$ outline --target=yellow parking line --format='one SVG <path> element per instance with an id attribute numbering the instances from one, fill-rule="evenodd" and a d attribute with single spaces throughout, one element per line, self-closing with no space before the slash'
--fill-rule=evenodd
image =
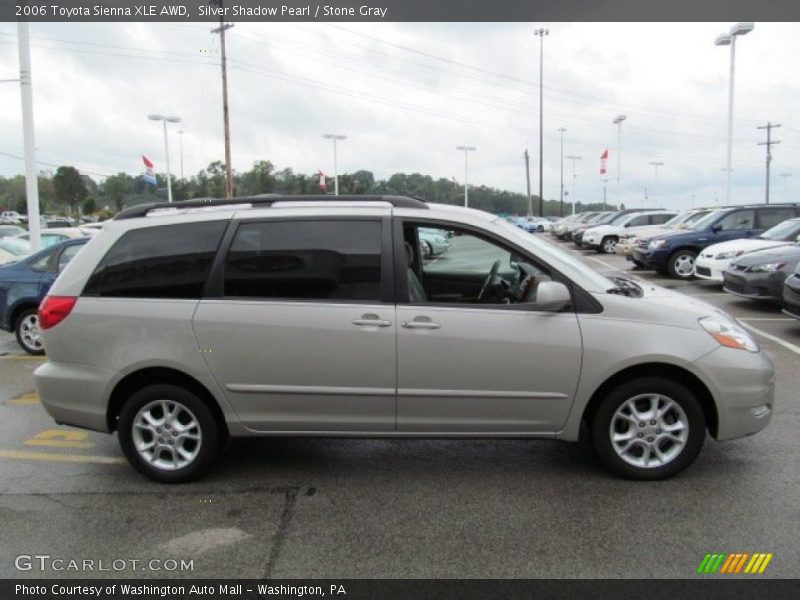
<path id="1" fill-rule="evenodd" d="M 33 446 L 43 446 L 61 448 L 68 448 L 87 449 L 92 447 L 95 445 L 91 442 L 45 439 L 34 439 L 25 440 L 24 445 Z"/>
<path id="2" fill-rule="evenodd" d="M 88 433 L 84 431 L 57 429 L 49 429 L 41 432 L 30 438 L 24 442 L 25 445 L 38 446 L 46 446 L 62 448 L 90 448 L 94 445 L 88 441 Z"/>
<path id="3" fill-rule="evenodd" d="M 34 405 L 40 403 L 38 395 L 35 391 L 32 391 L 13 398 L 7 402 L 7 404 L 16 405 Z"/>
<path id="4" fill-rule="evenodd" d="M 125 461 L 121 458 L 99 456 L 63 454 L 6 450 L 0 450 L 0 458 L 58 462 L 86 463 L 107 464 L 123 464 Z"/>

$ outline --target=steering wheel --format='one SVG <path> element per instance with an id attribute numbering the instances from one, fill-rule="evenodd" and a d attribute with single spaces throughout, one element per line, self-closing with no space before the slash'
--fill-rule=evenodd
<path id="1" fill-rule="evenodd" d="M 488 291 L 498 272 L 501 265 L 501 261 L 497 260 L 493 264 L 489 273 L 478 295 L 477 300 L 478 302 L 482 302 Z"/>

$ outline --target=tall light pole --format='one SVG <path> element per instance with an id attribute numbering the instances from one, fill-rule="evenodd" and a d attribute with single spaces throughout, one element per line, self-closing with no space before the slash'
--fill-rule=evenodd
<path id="1" fill-rule="evenodd" d="M 333 142 L 334 166 L 334 185 L 335 195 L 339 196 L 338 177 L 338 166 L 337 145 L 337 141 L 346 139 L 346 135 L 336 134 L 332 134 L 328 133 L 323 135 L 323 138 L 327 139 L 331 139 Z"/>
<path id="2" fill-rule="evenodd" d="M 753 23 L 739 23 L 732 27 L 729 33 L 718 36 L 714 42 L 716 46 L 730 46 L 730 68 L 729 83 L 727 149 L 726 164 L 726 191 L 725 200 L 728 205 L 730 201 L 730 186 L 732 167 L 733 114 L 734 98 L 735 57 L 736 37 L 744 35 L 753 30 Z"/>
<path id="3" fill-rule="evenodd" d="M 563 218 L 563 202 L 564 194 L 563 171 L 563 161 L 564 163 L 563 144 L 564 132 L 567 132 L 566 128 L 558 128 L 560 135 L 560 212 L 559 216 Z"/>
<path id="4" fill-rule="evenodd" d="M 180 175 L 181 181 L 184 177 L 184 160 L 183 149 L 182 138 L 185 131 L 181 129 L 177 132 L 179 137 L 180 157 Z"/>
<path id="5" fill-rule="evenodd" d="M 168 198 L 168 202 L 171 203 L 172 201 L 171 174 L 170 167 L 170 158 L 167 128 L 167 123 L 178 123 L 182 120 L 178 117 L 172 116 L 166 116 L 155 114 L 150 114 L 147 119 L 154 121 L 161 121 L 163 125 L 164 140 L 165 146 L 165 155 Z"/>
<path id="6" fill-rule="evenodd" d="M 583 159 L 581 156 L 570 155 L 566 157 L 568 160 L 572 160 L 573 164 L 573 175 L 572 198 L 572 214 L 574 215 L 576 212 L 576 200 L 575 193 L 577 173 L 576 172 L 576 161 Z"/>
<path id="7" fill-rule="evenodd" d="M 649 164 L 654 167 L 654 181 L 653 190 L 654 196 L 658 185 L 658 172 L 659 168 L 665 164 L 659 161 L 650 161 Z"/>
<path id="8" fill-rule="evenodd" d="M 539 216 L 543 216 L 543 45 L 544 37 L 549 34 L 549 30 L 545 28 L 536 29 L 534 34 L 540 37 L 540 69 L 539 80 L 540 84 L 539 89 L 540 92 L 539 97 L 540 102 L 539 121 L 539 195 L 540 199 L 539 208 Z"/>
<path id="9" fill-rule="evenodd" d="M 605 178 L 603 180 L 602 178 L 603 184 L 603 208 L 604 212 L 606 210 L 607 200 L 607 184 L 609 180 L 609 179 Z"/>
<path id="10" fill-rule="evenodd" d="M 617 163 L 617 175 L 616 179 L 617 187 L 617 201 L 621 202 L 621 192 L 620 188 L 621 174 L 621 135 L 622 123 L 627 119 L 626 115 L 619 115 L 611 122 L 618 126 Z"/>
<path id="11" fill-rule="evenodd" d="M 18 26 L 18 36 L 20 83 L 23 123 L 24 148 L 26 175 L 26 194 L 28 225 L 30 236 L 31 250 L 36 251 L 41 248 L 38 182 L 36 168 L 35 144 L 31 68 L 28 22 L 19 21 Z"/>
<path id="12" fill-rule="evenodd" d="M 464 167 L 465 171 L 464 188 L 464 206 L 468 208 L 468 153 L 471 151 L 475 151 L 476 147 L 465 146 L 461 145 L 456 147 L 457 150 L 464 152 Z"/>
<path id="13" fill-rule="evenodd" d="M 235 25 L 225 22 L 224 0 L 210 0 L 209 4 L 218 6 L 220 10 L 220 26 L 211 30 L 211 33 L 216 33 L 220 34 L 221 65 L 223 96 L 224 143 L 225 157 L 225 194 L 226 198 L 231 198 L 233 194 L 230 134 L 227 69 L 226 46 L 226 31 Z"/>

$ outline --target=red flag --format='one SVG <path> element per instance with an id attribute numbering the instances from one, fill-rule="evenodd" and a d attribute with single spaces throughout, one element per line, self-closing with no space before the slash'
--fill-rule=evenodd
<path id="1" fill-rule="evenodd" d="M 142 159 L 144 164 L 147 168 L 151 169 L 155 166 L 153 164 L 146 156 L 142 155 Z"/>
<path id="2" fill-rule="evenodd" d="M 327 189 L 326 179 L 324 174 L 320 169 L 319 174 L 319 186 L 321 190 L 326 191 Z"/>
<path id="3" fill-rule="evenodd" d="M 608 149 L 606 149 L 602 154 L 600 158 L 601 159 L 600 174 L 603 175 L 607 173 L 607 165 L 608 153 Z"/>

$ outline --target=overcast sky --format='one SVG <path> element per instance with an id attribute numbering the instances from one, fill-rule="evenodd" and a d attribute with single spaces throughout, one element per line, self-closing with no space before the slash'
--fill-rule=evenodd
<path id="1" fill-rule="evenodd" d="M 397 23 L 298 24 L 237 23 L 228 36 L 233 167 L 244 171 L 260 158 L 300 172 L 333 174 L 332 144 L 321 136 L 328 131 L 349 136 L 339 146 L 339 172 L 369 169 L 382 179 L 397 171 L 464 180 L 463 154 L 454 148 L 461 143 L 478 147 L 470 156 L 469 182 L 525 193 L 523 151 L 530 150 L 532 191 L 538 191 L 539 79 L 539 39 L 532 34 L 539 24 Z M 638 207 L 647 188 L 650 206 L 686 207 L 723 201 L 730 49 L 712 44 L 732 23 L 672 24 L 550 24 L 544 43 L 544 196 L 558 198 L 560 161 L 559 128 L 564 126 L 564 155 L 578 155 L 575 197 L 583 201 L 602 200 L 600 154 L 610 149 L 608 199 Z M 95 177 L 119 172 L 141 173 L 143 153 L 165 170 L 162 128 L 146 119 L 149 113 L 175 114 L 183 119 L 184 171 L 188 176 L 223 156 L 219 41 L 207 24 L 58 24 L 31 24 L 35 112 L 38 159 L 43 163 L 70 164 Z M 737 41 L 732 203 L 762 202 L 764 195 L 765 132 L 755 128 L 769 121 L 783 124 L 775 133 L 771 200 L 797 200 L 800 184 L 800 120 L 797 116 L 800 93 L 800 26 L 795 23 L 756 23 L 754 31 Z M 0 153 L 22 156 L 23 148 L 18 84 L 1 83 L 0 94 Z M 16 24 L 0 22 L 0 80 L 18 76 Z M 623 113 L 621 188 L 616 187 L 617 131 L 611 120 Z M 24 172 L 22 160 L 0 154 L 0 174 L 7 176 Z M 172 173 L 180 174 L 177 126 L 170 132 Z M 565 189 L 572 189 L 572 161 L 564 160 Z M 656 181 L 652 161 L 663 162 Z"/>

